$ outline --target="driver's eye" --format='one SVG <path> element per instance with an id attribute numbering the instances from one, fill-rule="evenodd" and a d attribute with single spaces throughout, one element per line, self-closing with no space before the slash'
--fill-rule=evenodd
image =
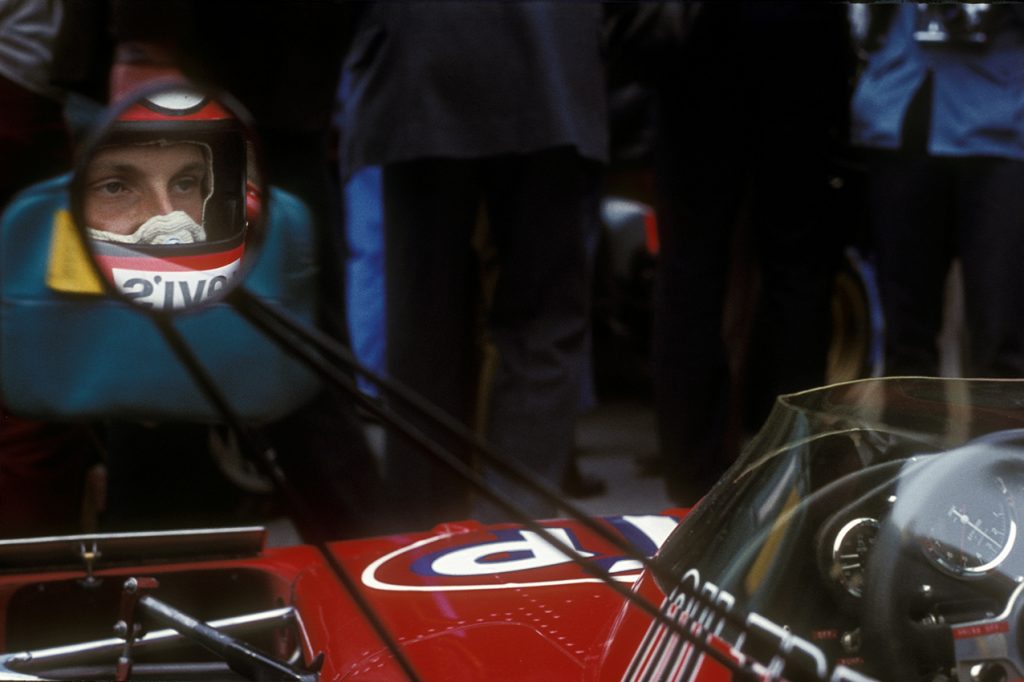
<path id="1" fill-rule="evenodd" d="M 123 182 L 116 180 L 109 180 L 107 181 L 103 181 L 94 185 L 94 190 L 102 195 L 111 196 L 115 196 L 127 192 L 127 187 Z"/>
<path id="2" fill-rule="evenodd" d="M 174 180 L 171 185 L 172 190 L 180 194 L 184 194 L 197 189 L 200 183 L 198 178 L 191 176 L 185 176 Z"/>

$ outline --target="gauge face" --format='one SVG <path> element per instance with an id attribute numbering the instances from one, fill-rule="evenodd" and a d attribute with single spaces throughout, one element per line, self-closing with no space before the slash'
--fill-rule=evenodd
<path id="1" fill-rule="evenodd" d="M 844 525 L 837 534 L 832 546 L 832 575 L 852 596 L 861 597 L 864 581 L 864 573 L 868 555 L 876 539 L 879 525 L 877 520 L 867 517 L 854 519 Z"/>
<path id="2" fill-rule="evenodd" d="M 1005 488 L 1001 481 L 996 481 L 1003 495 L 998 490 L 988 491 L 984 494 L 972 496 L 969 501 L 952 500 L 941 508 L 942 512 L 933 518 L 922 543 L 923 550 L 928 558 L 942 569 L 956 576 L 969 577 L 988 573 L 1000 565 L 1010 553 L 1016 540 L 1017 528 L 1012 508 L 1006 503 Z"/>

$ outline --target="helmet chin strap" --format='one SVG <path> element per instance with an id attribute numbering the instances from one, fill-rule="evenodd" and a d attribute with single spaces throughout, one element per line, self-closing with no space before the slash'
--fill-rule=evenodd
<path id="1" fill-rule="evenodd" d="M 92 238 L 103 241 L 130 244 L 186 244 L 206 241 L 206 236 L 204 228 L 198 224 L 184 211 L 178 210 L 168 214 L 155 216 L 148 220 L 132 233 L 125 235 L 103 230 L 88 228 L 88 232 Z"/>

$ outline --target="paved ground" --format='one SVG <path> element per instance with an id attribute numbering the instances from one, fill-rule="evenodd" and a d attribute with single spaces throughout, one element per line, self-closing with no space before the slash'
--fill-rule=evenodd
<path id="1" fill-rule="evenodd" d="M 571 500 L 585 511 L 596 516 L 630 513 L 656 513 L 673 506 L 665 495 L 662 478 L 643 475 L 637 463 L 638 458 L 649 457 L 656 451 L 653 414 L 648 402 L 638 398 L 617 398 L 606 401 L 581 418 L 577 433 L 577 443 L 579 450 L 579 467 L 584 474 L 597 477 L 606 482 L 607 493 L 592 498 Z M 285 519 L 277 519 L 267 524 L 271 545 L 288 545 L 300 542 L 291 524 Z"/>
<path id="2" fill-rule="evenodd" d="M 577 435 L 577 443 L 580 450 L 579 465 L 582 473 L 602 478 L 609 488 L 606 494 L 589 499 L 575 500 L 579 506 L 594 515 L 608 515 L 626 513 L 656 513 L 672 506 L 665 493 L 662 478 L 643 475 L 636 460 L 653 456 L 656 451 L 653 413 L 648 403 L 635 399 L 617 399 L 604 403 L 581 419 Z"/>

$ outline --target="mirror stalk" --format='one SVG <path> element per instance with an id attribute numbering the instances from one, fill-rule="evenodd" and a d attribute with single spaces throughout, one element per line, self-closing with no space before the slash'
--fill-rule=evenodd
<path id="1" fill-rule="evenodd" d="M 692 643 L 695 648 L 737 674 L 740 679 L 760 679 L 748 662 L 736 662 L 708 642 L 709 633 L 697 630 L 686 619 L 676 620 L 662 609 L 672 605 L 668 599 L 661 608 L 618 581 L 601 566 L 580 556 L 576 551 L 520 509 L 504 495 L 493 490 L 477 472 L 390 409 L 385 403 L 362 392 L 346 369 L 359 372 L 414 407 L 422 414 L 448 429 L 502 471 L 536 492 L 553 496 L 572 518 L 596 533 L 625 554 L 656 573 L 670 577 L 674 574 L 642 554 L 620 538 L 616 537 L 586 514 L 565 502 L 519 467 L 502 458 L 476 436 L 405 387 L 380 377 L 360 364 L 348 350 L 324 334 L 290 318 L 287 313 L 238 287 L 228 294 L 225 300 L 243 316 L 313 370 L 351 397 L 363 408 L 416 445 L 433 459 L 463 479 L 484 497 L 507 513 L 517 523 L 532 531 L 572 562 L 673 633 Z M 743 627 L 744 618 L 722 608 L 697 590 L 688 590 L 677 577 L 671 581 L 690 597 L 728 622 Z M 328 362 L 324 356 L 330 357 L 335 363 Z"/>
<path id="2" fill-rule="evenodd" d="M 168 344 L 207 397 L 220 413 L 226 424 L 236 433 L 243 455 L 268 476 L 296 519 L 308 533 L 312 532 L 315 537 L 303 537 L 319 550 L 375 632 L 412 682 L 417 682 L 421 679 L 396 642 L 358 588 L 355 582 L 326 546 L 327 539 L 318 531 L 314 516 L 308 506 L 287 479 L 276 462 L 276 456 L 272 448 L 239 418 L 206 370 L 188 347 L 168 316 L 156 314 L 151 317 Z"/>

